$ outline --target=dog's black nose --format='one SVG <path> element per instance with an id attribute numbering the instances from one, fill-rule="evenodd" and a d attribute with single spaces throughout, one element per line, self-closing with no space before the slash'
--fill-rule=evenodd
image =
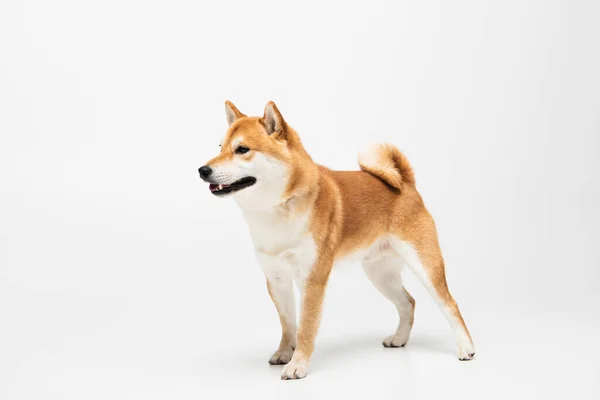
<path id="1" fill-rule="evenodd" d="M 205 165 L 201 167 L 198 169 L 200 176 L 203 180 L 205 180 L 211 175 L 212 171 L 212 170 L 209 166 Z"/>

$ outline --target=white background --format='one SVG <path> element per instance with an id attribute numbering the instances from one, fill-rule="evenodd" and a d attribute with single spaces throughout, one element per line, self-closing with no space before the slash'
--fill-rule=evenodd
<path id="1" fill-rule="evenodd" d="M 326 398 L 423 398 L 435 395 L 452 398 L 599 397 L 600 294 L 598 265 L 600 93 L 600 3 L 596 1 L 370 1 L 360 5 L 350 2 L 212 1 L 1 1 L 0 6 L 0 399 L 109 399 Z M 260 115 L 267 100 L 274 100 L 289 123 L 298 130 L 313 159 L 334 169 L 356 169 L 356 154 L 366 141 L 387 140 L 399 146 L 413 163 L 420 192 L 437 223 L 451 289 L 460 306 L 478 349 L 474 362 L 458 362 L 451 330 L 431 299 L 408 272 L 406 285 L 417 300 L 415 328 L 406 349 L 383 349 L 379 341 L 396 328 L 396 310 L 370 284 L 357 264 L 334 271 L 327 296 L 324 317 L 308 378 L 297 382 L 279 382 L 280 368 L 266 364 L 279 341 L 279 322 L 255 258 L 246 225 L 233 200 L 216 199 L 197 175 L 197 168 L 214 155 L 226 127 L 223 101 L 229 99 L 249 115 Z"/>

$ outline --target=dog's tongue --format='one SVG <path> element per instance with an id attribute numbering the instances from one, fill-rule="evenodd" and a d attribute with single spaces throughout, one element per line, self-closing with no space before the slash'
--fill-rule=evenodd
<path id="1" fill-rule="evenodd" d="M 226 187 L 231 186 L 228 184 L 218 184 L 210 183 L 209 185 L 209 189 L 211 192 L 218 191 Z"/>

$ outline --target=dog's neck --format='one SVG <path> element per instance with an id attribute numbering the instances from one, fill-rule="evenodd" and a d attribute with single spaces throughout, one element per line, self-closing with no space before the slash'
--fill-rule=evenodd
<path id="1" fill-rule="evenodd" d="M 290 171 L 286 182 L 281 188 L 281 192 L 275 194 L 271 199 L 265 198 L 255 200 L 251 199 L 238 199 L 238 204 L 241 208 L 244 214 L 274 214 L 291 217 L 304 214 L 311 209 L 317 197 L 319 189 L 319 166 L 313 162 L 306 152 L 302 152 L 305 154 L 300 153 L 291 165 Z"/>
<path id="2" fill-rule="evenodd" d="M 302 214 L 312 208 L 318 194 L 319 186 L 319 174 L 318 167 L 315 163 L 314 168 L 308 168 L 301 171 L 291 171 L 287 184 L 284 191 L 276 196 L 270 201 L 263 199 L 259 201 L 247 201 L 251 199 L 244 199 L 244 201 L 237 201 L 244 214 L 268 214 L 289 215 Z"/>

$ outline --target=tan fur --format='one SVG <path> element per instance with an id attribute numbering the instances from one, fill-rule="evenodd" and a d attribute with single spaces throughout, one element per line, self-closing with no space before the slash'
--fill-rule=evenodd
<path id="1" fill-rule="evenodd" d="M 268 135 L 264 117 L 241 117 L 231 125 L 222 146 L 221 153 L 207 164 L 213 165 L 234 157 L 229 143 L 242 135 L 245 141 L 250 142 L 252 148 L 286 162 L 290 169 L 290 181 L 281 201 L 281 207 L 288 207 L 291 213 L 310 212 L 309 228 L 317 248 L 317 259 L 306 281 L 295 350 L 291 363 L 307 363 L 313 353 L 314 342 L 319 325 L 325 290 L 333 263 L 358 250 L 367 248 L 384 235 L 393 235 L 414 246 L 440 299 L 447 304 L 466 330 L 463 319 L 447 287 L 444 265 L 433 220 L 416 189 L 414 173 L 406 157 L 394 146 L 387 144 L 378 146 L 370 158 L 360 157 L 361 171 L 334 171 L 314 163 L 302 145 L 297 133 L 285 122 L 275 106 L 275 112 L 281 123 L 281 130 Z M 282 329 L 282 344 L 288 344 L 290 330 L 285 319 L 281 317 Z M 406 290 L 405 295 L 414 309 L 415 301 Z M 409 322 L 412 327 L 413 319 L 412 315 Z"/>
<path id="2" fill-rule="evenodd" d="M 389 144 L 380 144 L 371 150 L 377 158 L 369 161 L 367 156 L 363 156 L 359 157 L 359 164 L 361 169 L 377 177 L 389 185 L 397 189 L 402 189 L 403 184 L 415 185 L 416 182 L 412 168 L 406 157 L 395 147 Z"/>

